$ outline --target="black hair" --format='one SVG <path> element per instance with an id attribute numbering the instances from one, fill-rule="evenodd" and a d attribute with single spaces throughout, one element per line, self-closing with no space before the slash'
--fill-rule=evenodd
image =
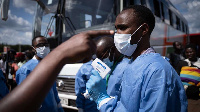
<path id="1" fill-rule="evenodd" d="M 180 43 L 179 41 L 174 41 L 173 44 L 173 48 L 177 49 L 176 48 L 176 44 L 177 42 Z"/>
<path id="2" fill-rule="evenodd" d="M 38 36 L 35 36 L 32 40 L 32 46 L 34 46 L 34 43 L 37 38 L 42 37 L 47 38 L 41 35 Z"/>
<path id="3" fill-rule="evenodd" d="M 150 9 L 144 6 L 140 5 L 131 5 L 129 6 L 124 8 L 123 11 L 125 10 L 132 9 L 133 9 L 133 14 L 137 16 L 137 21 L 138 25 L 137 23 L 138 26 L 144 24 L 142 23 L 147 23 L 149 25 L 149 29 L 150 35 L 153 30 L 155 26 L 155 18 L 153 14 Z"/>
<path id="4" fill-rule="evenodd" d="M 197 46 L 198 45 L 191 43 L 186 45 L 185 49 L 190 48 L 194 49 L 197 53 Z"/>
<path id="5" fill-rule="evenodd" d="M 106 37 L 102 37 L 95 41 L 96 43 L 97 44 L 101 42 L 105 43 L 104 44 L 104 47 L 107 49 L 112 48 L 110 47 L 114 46 L 114 39 L 112 37 L 104 36 Z"/>

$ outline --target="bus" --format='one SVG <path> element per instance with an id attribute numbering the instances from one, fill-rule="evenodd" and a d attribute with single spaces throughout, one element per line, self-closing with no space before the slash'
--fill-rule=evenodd
<path id="1" fill-rule="evenodd" d="M 120 12 L 123 8 L 129 5 L 143 5 L 147 7 L 154 13 L 156 21 L 155 27 L 152 33 L 150 42 L 153 48 L 159 53 L 164 56 L 166 56 L 173 50 L 172 43 L 175 41 L 179 41 L 184 45 L 190 41 L 188 37 L 189 32 L 188 25 L 187 21 L 169 0 L 37 0 L 36 12 L 35 14 L 33 26 L 33 37 L 40 35 L 44 35 L 48 40 L 50 44 L 50 48 L 53 49 L 57 46 L 63 42 L 67 40 L 74 35 L 84 31 L 93 30 L 115 30 L 114 22 L 116 17 Z M 82 63 L 78 63 L 74 64 L 66 64 L 61 71 L 57 79 L 57 87 L 61 101 L 63 107 L 77 110 L 75 101 L 76 99 L 75 91 L 74 90 L 75 76 Z"/>

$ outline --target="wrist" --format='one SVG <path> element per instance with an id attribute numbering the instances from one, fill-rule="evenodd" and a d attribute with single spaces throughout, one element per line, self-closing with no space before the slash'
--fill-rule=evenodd
<path id="1" fill-rule="evenodd" d="M 116 98 L 114 97 L 110 96 L 112 97 L 106 98 L 100 102 L 97 106 L 98 110 L 100 110 L 101 106 L 105 104 L 112 99 Z"/>
<path id="2" fill-rule="evenodd" d="M 110 96 L 106 94 L 103 94 L 102 96 L 101 94 L 96 102 L 98 106 L 101 102 L 102 101 L 108 98 L 110 98 Z"/>

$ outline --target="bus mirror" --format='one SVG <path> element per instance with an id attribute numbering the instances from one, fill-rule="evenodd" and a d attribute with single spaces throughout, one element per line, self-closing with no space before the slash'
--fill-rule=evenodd
<path id="1" fill-rule="evenodd" d="M 0 0 L 1 2 L 0 6 L 1 10 L 1 19 L 6 21 L 8 18 L 9 2 L 11 0 Z"/>

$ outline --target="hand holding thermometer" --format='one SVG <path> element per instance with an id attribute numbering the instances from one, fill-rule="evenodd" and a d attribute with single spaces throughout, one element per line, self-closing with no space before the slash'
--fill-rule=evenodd
<path id="1" fill-rule="evenodd" d="M 106 76 L 111 70 L 105 63 L 100 60 L 101 59 L 96 58 L 92 63 L 91 65 L 93 66 L 94 70 L 98 71 L 98 72 L 102 78 L 103 80 Z M 83 94 L 86 99 L 88 99 L 90 96 L 87 89 L 86 88 L 86 92 Z"/>

